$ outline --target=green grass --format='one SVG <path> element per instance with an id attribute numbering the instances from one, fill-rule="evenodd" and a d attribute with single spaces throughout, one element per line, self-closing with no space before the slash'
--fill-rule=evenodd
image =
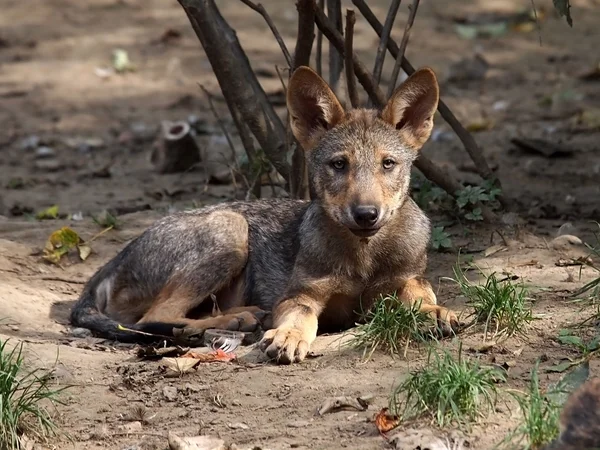
<path id="1" fill-rule="evenodd" d="M 587 283 L 580 289 L 572 295 L 578 297 L 585 295 L 592 300 L 600 300 L 600 267 L 591 262 L 586 265 L 599 273 L 598 277 Z M 585 244 L 590 252 L 589 257 L 597 260 L 600 259 L 600 223 L 596 222 L 599 230 L 595 233 L 596 241 L 596 245 Z"/>
<path id="2" fill-rule="evenodd" d="M 371 355 L 378 349 L 397 355 L 401 354 L 405 357 L 410 342 L 422 342 L 434 336 L 434 329 L 436 325 L 428 314 L 419 311 L 420 303 L 416 303 L 409 307 L 405 306 L 394 294 L 385 296 L 381 295 L 369 312 L 364 315 L 364 323 L 356 327 L 354 336 L 347 344 L 352 347 L 363 349 L 365 355 Z"/>
<path id="3" fill-rule="evenodd" d="M 408 377 L 393 391 L 390 401 L 390 411 L 404 420 L 408 420 L 425 416 L 429 416 L 436 425 L 442 427 L 452 424 L 463 425 L 476 421 L 493 411 L 497 400 L 497 390 L 496 383 L 505 379 L 504 374 L 492 368 L 481 366 L 477 360 L 462 358 L 461 346 L 456 360 L 448 350 L 440 350 L 441 354 L 432 347 L 429 352 L 428 363 L 424 368 L 410 373 Z"/>
<path id="4" fill-rule="evenodd" d="M 41 440 L 57 434 L 57 426 L 47 408 L 61 402 L 58 398 L 59 393 L 67 387 L 54 389 L 51 385 L 52 381 L 52 373 L 47 371 L 26 369 L 24 362 L 23 347 L 22 343 L 11 349 L 7 346 L 8 341 L 2 341 L 0 345 L 0 449 L 17 450 L 23 447 L 20 439 L 23 434 L 32 439 Z"/>
<path id="5" fill-rule="evenodd" d="M 520 409 L 523 417 L 522 423 L 511 433 L 507 437 L 500 445 L 508 446 L 504 448 L 522 448 L 526 450 L 534 450 L 551 441 L 559 435 L 559 419 L 561 411 L 561 406 L 553 397 L 550 393 L 546 393 L 539 387 L 538 364 L 531 371 L 531 377 L 528 393 L 509 392 L 518 403 Z"/>
<path id="6" fill-rule="evenodd" d="M 474 310 L 475 322 L 485 324 L 485 339 L 492 329 L 494 337 L 502 334 L 508 337 L 521 332 L 533 319 L 532 309 L 529 301 L 527 289 L 522 285 L 517 285 L 508 280 L 499 280 L 494 273 L 487 277 L 484 284 L 474 284 L 467 279 L 463 270 L 458 265 L 454 269 L 454 281 L 459 285 L 461 292 L 467 299 L 469 304 Z"/>

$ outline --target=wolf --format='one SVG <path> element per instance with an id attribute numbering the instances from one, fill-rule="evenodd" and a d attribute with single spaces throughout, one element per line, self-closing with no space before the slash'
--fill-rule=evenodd
<path id="1" fill-rule="evenodd" d="M 356 325 L 380 294 L 396 293 L 397 299 L 407 305 L 418 304 L 421 311 L 430 315 L 447 334 L 459 326 L 455 312 L 438 304 L 431 285 L 424 277 L 431 222 L 410 197 L 409 186 L 412 165 L 430 135 L 439 99 L 439 86 L 434 72 L 426 67 L 415 72 L 397 88 L 383 109 L 345 109 L 325 81 L 309 67 L 301 66 L 294 71 L 288 83 L 287 102 L 292 132 L 304 151 L 309 177 L 310 201 L 283 199 L 226 202 L 168 216 L 157 221 L 91 277 L 69 317 L 74 326 L 88 328 L 100 336 L 134 343 L 155 334 L 167 336 L 198 332 L 212 328 L 251 331 L 268 322 L 260 346 L 269 357 L 284 365 L 304 360 L 318 332 L 344 330 Z"/>

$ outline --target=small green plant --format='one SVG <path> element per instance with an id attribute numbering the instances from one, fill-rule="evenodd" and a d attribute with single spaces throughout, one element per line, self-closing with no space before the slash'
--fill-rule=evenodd
<path id="1" fill-rule="evenodd" d="M 449 198 L 448 194 L 442 189 L 433 184 L 433 183 L 423 176 L 419 174 L 412 178 L 412 186 L 413 198 L 419 207 L 426 210 L 433 204 L 441 203 L 443 201 Z"/>
<path id="2" fill-rule="evenodd" d="M 433 249 L 439 251 L 450 248 L 452 246 L 452 242 L 450 236 L 450 234 L 445 231 L 443 226 L 436 226 L 438 227 L 433 227 L 431 235 L 431 245 Z"/>
<path id="3" fill-rule="evenodd" d="M 497 392 L 496 383 L 505 380 L 504 374 L 494 369 L 481 366 L 477 360 L 473 360 L 462 357 L 462 345 L 456 360 L 448 350 L 441 350 L 441 354 L 433 347 L 429 348 L 428 360 L 425 367 L 412 373 L 393 391 L 390 402 L 390 411 L 406 420 L 423 416 L 429 416 L 438 426 L 443 427 L 452 424 L 464 425 L 486 416 L 489 412 L 493 411 L 497 400 Z"/>
<path id="4" fill-rule="evenodd" d="M 491 326 L 494 328 L 494 336 L 501 334 L 511 336 L 522 331 L 525 326 L 533 320 L 532 309 L 528 297 L 528 290 L 522 285 L 515 285 L 509 279 L 499 280 L 494 273 L 485 278 L 485 284 L 475 284 L 468 280 L 463 270 L 458 265 L 454 267 L 454 281 L 459 285 L 461 292 L 467 299 L 469 304 L 474 310 L 475 322 L 485 324 L 485 339 Z"/>
<path id="5" fill-rule="evenodd" d="M 116 216 L 112 215 L 109 211 L 103 210 L 96 216 L 92 217 L 93 221 L 98 225 L 103 228 L 117 229 L 120 224 Z"/>
<path id="6" fill-rule="evenodd" d="M 586 342 L 580 336 L 574 335 L 572 331 L 567 329 L 563 329 L 559 331 L 558 340 L 561 344 L 571 346 L 576 348 L 584 357 L 589 355 L 590 353 L 600 349 L 600 335 L 595 336 L 594 338 Z"/>
<path id="7" fill-rule="evenodd" d="M 510 444 L 511 450 L 516 445 L 527 450 L 535 450 L 554 439 L 559 434 L 559 418 L 561 409 L 561 405 L 555 398 L 554 391 L 546 392 L 540 389 L 538 370 L 539 363 L 536 364 L 531 373 L 531 377 L 528 393 L 510 392 L 517 402 L 523 416 L 523 421 L 513 432 L 509 434 L 502 444 Z"/>
<path id="8" fill-rule="evenodd" d="M 481 207 L 477 204 L 488 204 L 492 205 L 496 202 L 497 198 L 501 193 L 494 180 L 485 180 L 481 186 L 466 186 L 456 193 L 456 204 L 459 210 L 467 220 L 474 221 L 479 221 L 483 220 Z"/>
<path id="9" fill-rule="evenodd" d="M 599 276 L 593 280 L 587 283 L 580 289 L 573 294 L 573 295 L 578 297 L 588 293 L 589 298 L 593 300 L 600 300 L 600 268 L 592 262 L 588 262 L 587 266 L 599 273 Z M 598 227 L 598 230 L 595 234 L 596 242 L 595 246 L 585 243 L 590 252 L 589 258 L 586 260 L 591 261 L 591 258 L 600 259 L 600 223 L 595 222 Z M 583 268 L 581 265 L 580 275 Z"/>
<path id="10" fill-rule="evenodd" d="M 51 385 L 53 379 L 52 373 L 38 369 L 30 370 L 25 369 L 22 343 L 10 350 L 7 346 L 8 341 L 0 342 L 0 448 L 10 450 L 20 450 L 22 446 L 21 436 L 25 434 L 31 438 L 42 440 L 48 437 L 57 435 L 57 426 L 48 411 L 47 407 L 61 402 L 57 395 L 67 387 L 53 389 Z"/>
<path id="11" fill-rule="evenodd" d="M 355 348 L 362 348 L 365 354 L 372 355 L 378 348 L 389 352 L 393 355 L 401 354 L 405 357 L 410 342 L 423 342 L 427 339 L 433 337 L 434 326 L 432 318 L 427 314 L 419 311 L 420 303 L 418 302 L 408 307 L 403 304 L 395 294 L 385 296 L 381 295 L 370 310 L 364 316 L 364 323 L 358 325 L 353 336 L 348 345 Z"/>

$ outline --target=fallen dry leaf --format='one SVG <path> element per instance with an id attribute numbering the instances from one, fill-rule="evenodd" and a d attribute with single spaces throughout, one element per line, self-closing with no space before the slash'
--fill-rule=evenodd
<path id="1" fill-rule="evenodd" d="M 54 219 L 58 218 L 59 210 L 59 209 L 58 205 L 54 205 L 36 214 L 36 218 L 39 220 L 43 220 Z"/>
<path id="2" fill-rule="evenodd" d="M 236 355 L 232 353 L 227 353 L 220 349 L 217 349 L 216 351 L 205 353 L 200 353 L 189 351 L 180 357 L 183 358 L 191 358 L 196 360 L 199 362 L 210 362 L 215 361 L 228 362 L 234 360 L 236 357 Z"/>
<path id="3" fill-rule="evenodd" d="M 491 256 L 497 253 L 508 249 L 507 248 L 506 246 L 502 244 L 498 244 L 488 247 L 484 252 L 484 256 L 487 257 Z"/>
<path id="4" fill-rule="evenodd" d="M 374 421 L 376 426 L 380 433 L 385 433 L 397 427 L 400 423 L 400 417 L 393 415 L 389 415 L 388 408 L 384 408 L 379 411 L 375 417 Z"/>
<path id="5" fill-rule="evenodd" d="M 62 228 L 53 232 L 46 243 L 43 252 L 43 258 L 48 261 L 54 264 L 59 264 L 61 258 L 72 250 L 77 249 L 81 260 L 84 261 L 91 254 L 91 249 L 80 237 L 75 231 L 68 227 L 62 227 Z"/>
<path id="6" fill-rule="evenodd" d="M 204 436 L 188 437 L 182 438 L 169 431 L 168 436 L 169 450 L 226 450 L 229 448 L 222 439 L 210 436 Z"/>
<path id="7" fill-rule="evenodd" d="M 365 411 L 372 400 L 372 395 L 365 395 L 358 398 L 346 396 L 330 398 L 325 400 L 318 410 L 318 415 L 323 415 L 332 412 L 348 409 L 354 409 L 360 411 Z"/>
<path id="8" fill-rule="evenodd" d="M 201 361 L 191 358 L 178 357 L 176 358 L 163 358 L 164 366 L 167 370 L 166 376 L 180 376 L 193 370 L 194 368 Z"/>

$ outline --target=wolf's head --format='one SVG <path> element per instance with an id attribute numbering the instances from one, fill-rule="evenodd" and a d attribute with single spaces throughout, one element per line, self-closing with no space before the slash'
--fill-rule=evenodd
<path id="1" fill-rule="evenodd" d="M 356 109 L 345 111 L 336 97 L 325 81 L 311 69 L 303 66 L 294 71 L 288 86 L 287 103 L 290 114 L 292 131 L 305 151 L 312 199 L 320 203 L 331 218 L 345 226 L 357 236 L 364 237 L 372 236 L 386 224 L 403 203 L 408 194 L 411 167 L 421 148 L 430 136 L 433 125 L 433 116 L 437 108 L 439 97 L 439 88 L 435 74 L 431 69 L 425 68 L 418 70 L 399 86 L 382 110 Z"/>

